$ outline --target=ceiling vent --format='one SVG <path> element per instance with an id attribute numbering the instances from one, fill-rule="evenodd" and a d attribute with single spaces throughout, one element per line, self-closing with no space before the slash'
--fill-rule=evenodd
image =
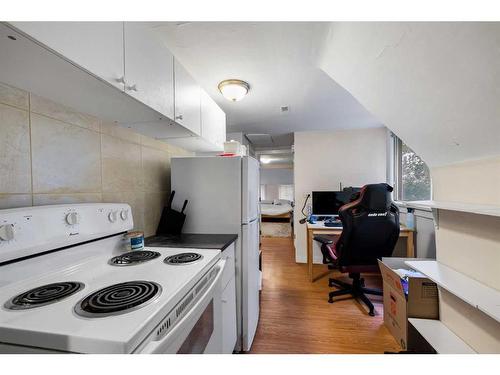
<path id="1" fill-rule="evenodd" d="M 247 134 L 246 136 L 251 143 L 256 147 L 271 147 L 275 144 L 273 144 L 273 139 L 270 134 Z"/>

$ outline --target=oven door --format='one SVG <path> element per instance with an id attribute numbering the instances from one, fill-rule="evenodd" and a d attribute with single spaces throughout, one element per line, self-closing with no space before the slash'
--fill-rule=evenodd
<path id="1" fill-rule="evenodd" d="M 221 260 L 214 266 L 218 268 L 217 276 L 213 279 L 211 284 L 190 310 L 180 321 L 176 323 L 172 330 L 160 340 L 147 343 L 143 348 L 138 350 L 138 353 L 145 354 L 164 354 L 168 353 L 189 354 L 200 354 L 205 353 L 218 354 L 222 353 L 222 319 L 221 280 L 225 264 L 225 260 Z"/>

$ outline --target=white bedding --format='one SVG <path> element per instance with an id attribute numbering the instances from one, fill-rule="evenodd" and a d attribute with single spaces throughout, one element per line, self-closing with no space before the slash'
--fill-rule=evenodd
<path id="1" fill-rule="evenodd" d="M 284 203 L 277 205 L 271 203 L 267 203 L 261 202 L 260 206 L 262 215 L 275 216 L 281 215 L 293 211 L 293 207 L 288 203 Z"/>

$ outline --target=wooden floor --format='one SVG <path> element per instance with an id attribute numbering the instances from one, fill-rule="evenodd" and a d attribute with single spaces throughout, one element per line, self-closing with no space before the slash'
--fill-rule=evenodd
<path id="1" fill-rule="evenodd" d="M 379 353 L 402 350 L 383 324 L 383 308 L 381 296 L 369 296 L 375 305 L 376 317 L 370 317 L 365 306 L 353 299 L 346 299 L 331 304 L 327 302 L 329 289 L 327 276 L 313 283 L 308 282 L 306 264 L 296 264 L 293 243 L 290 238 L 263 238 L 261 247 L 263 258 L 263 288 L 261 296 L 260 321 L 251 353 Z M 365 278 L 367 287 L 380 287 L 381 279 L 376 276 Z M 324 271 L 326 267 L 318 265 L 316 272 Z M 335 276 L 341 276 L 335 270 Z"/>

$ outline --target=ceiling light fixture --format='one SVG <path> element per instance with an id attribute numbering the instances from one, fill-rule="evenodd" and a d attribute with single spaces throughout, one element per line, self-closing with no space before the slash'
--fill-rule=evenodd
<path id="1" fill-rule="evenodd" d="M 218 88 L 222 95 L 227 99 L 234 102 L 242 100 L 246 95 L 250 89 L 250 85 L 246 82 L 238 79 L 229 79 L 223 81 L 219 83 Z"/>
<path id="2" fill-rule="evenodd" d="M 264 164 L 269 164 L 271 161 L 271 159 L 267 157 L 260 157 L 260 162 Z"/>

